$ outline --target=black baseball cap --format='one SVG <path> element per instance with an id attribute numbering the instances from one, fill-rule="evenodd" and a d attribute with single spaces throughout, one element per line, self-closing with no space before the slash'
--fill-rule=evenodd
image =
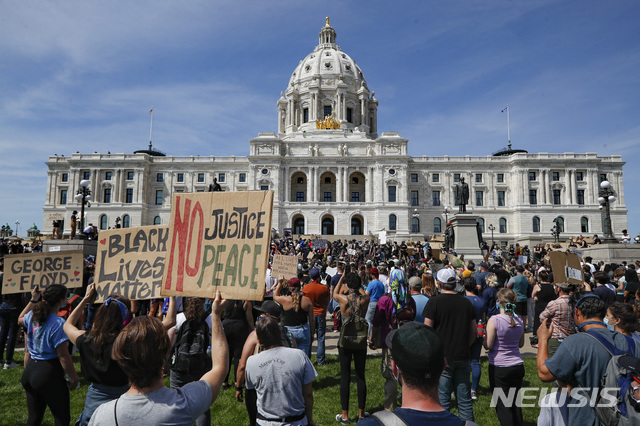
<path id="1" fill-rule="evenodd" d="M 259 306 L 255 306 L 254 309 L 260 312 L 267 313 L 270 315 L 277 317 L 280 317 L 282 311 L 282 307 L 276 302 L 272 300 L 266 300 Z"/>
<path id="2" fill-rule="evenodd" d="M 419 378 L 432 379 L 439 377 L 445 367 L 444 346 L 441 339 L 432 328 L 422 323 L 416 322 L 409 322 L 399 328 L 391 331 L 387 336 L 385 342 L 391 353 L 392 359 L 401 371 L 413 377 Z"/>

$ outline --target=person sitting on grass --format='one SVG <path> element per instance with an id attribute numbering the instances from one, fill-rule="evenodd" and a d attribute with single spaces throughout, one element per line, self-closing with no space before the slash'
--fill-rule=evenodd
<path id="1" fill-rule="evenodd" d="M 222 298 L 219 290 L 212 304 L 211 347 L 216 349 L 212 361 L 211 370 L 204 374 L 199 381 L 189 383 L 179 389 L 174 390 L 165 387 L 163 378 L 162 369 L 171 349 L 170 341 L 164 326 L 157 318 L 146 316 L 136 317 L 123 329 L 114 342 L 112 356 L 118 363 L 129 379 L 131 388 L 118 399 L 101 405 L 93 414 L 89 425 L 188 424 L 192 424 L 217 398 L 228 369 L 228 352 L 226 339 L 221 326 L 221 316 L 226 302 Z"/>

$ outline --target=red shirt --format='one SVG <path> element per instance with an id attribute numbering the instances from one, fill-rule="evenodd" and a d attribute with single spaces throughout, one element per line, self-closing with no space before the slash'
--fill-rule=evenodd
<path id="1" fill-rule="evenodd" d="M 326 315 L 326 311 L 328 304 L 330 300 L 330 291 L 328 287 L 316 281 L 311 281 L 310 283 L 304 286 L 303 291 L 304 295 L 308 297 L 312 301 L 313 305 L 313 310 L 314 316 L 321 316 Z"/>

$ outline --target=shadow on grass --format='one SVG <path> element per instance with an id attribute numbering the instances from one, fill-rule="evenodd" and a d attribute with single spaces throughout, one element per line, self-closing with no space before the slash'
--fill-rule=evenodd
<path id="1" fill-rule="evenodd" d="M 332 376 L 324 376 L 326 377 L 316 378 L 313 383 L 313 390 L 319 390 L 336 386 L 339 386 L 340 382 L 340 378 Z"/>

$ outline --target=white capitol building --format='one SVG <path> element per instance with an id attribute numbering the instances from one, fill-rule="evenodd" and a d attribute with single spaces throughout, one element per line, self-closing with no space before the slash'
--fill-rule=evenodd
<path id="1" fill-rule="evenodd" d="M 486 240 L 491 241 L 490 224 L 494 227 L 494 241 L 530 243 L 552 240 L 550 229 L 558 217 L 566 240 L 569 236 L 602 234 L 602 213 L 597 199 L 599 182 L 606 179 L 617 192 L 617 201 L 611 204 L 612 227 L 617 236 L 627 225 L 627 211 L 624 200 L 622 162 L 619 155 L 599 156 L 595 153 L 534 153 L 508 149 L 494 155 L 480 156 L 410 156 L 407 152 L 408 140 L 395 132 L 379 131 L 377 117 L 378 102 L 357 63 L 336 44 L 336 33 L 327 20 L 319 35 L 319 43 L 296 67 L 277 103 L 277 132 L 260 132 L 250 143 L 249 157 L 220 157 L 212 155 L 172 156 L 149 150 L 126 154 L 77 154 L 49 157 L 46 201 L 44 207 L 44 234 L 52 233 L 52 218 L 64 220 L 64 234 L 68 236 L 71 213 L 81 207 L 74 199 L 81 180 L 89 179 L 92 196 L 91 207 L 86 210 L 86 221 L 102 229 L 113 227 L 118 216 L 126 227 L 169 223 L 172 193 L 206 191 L 215 178 L 224 191 L 274 190 L 273 228 L 279 231 L 292 227 L 294 234 L 355 235 L 371 236 L 385 230 L 387 238 L 401 240 L 442 234 L 446 216 L 456 213 L 454 185 L 463 176 L 469 185 L 468 212 L 478 216 Z"/>

